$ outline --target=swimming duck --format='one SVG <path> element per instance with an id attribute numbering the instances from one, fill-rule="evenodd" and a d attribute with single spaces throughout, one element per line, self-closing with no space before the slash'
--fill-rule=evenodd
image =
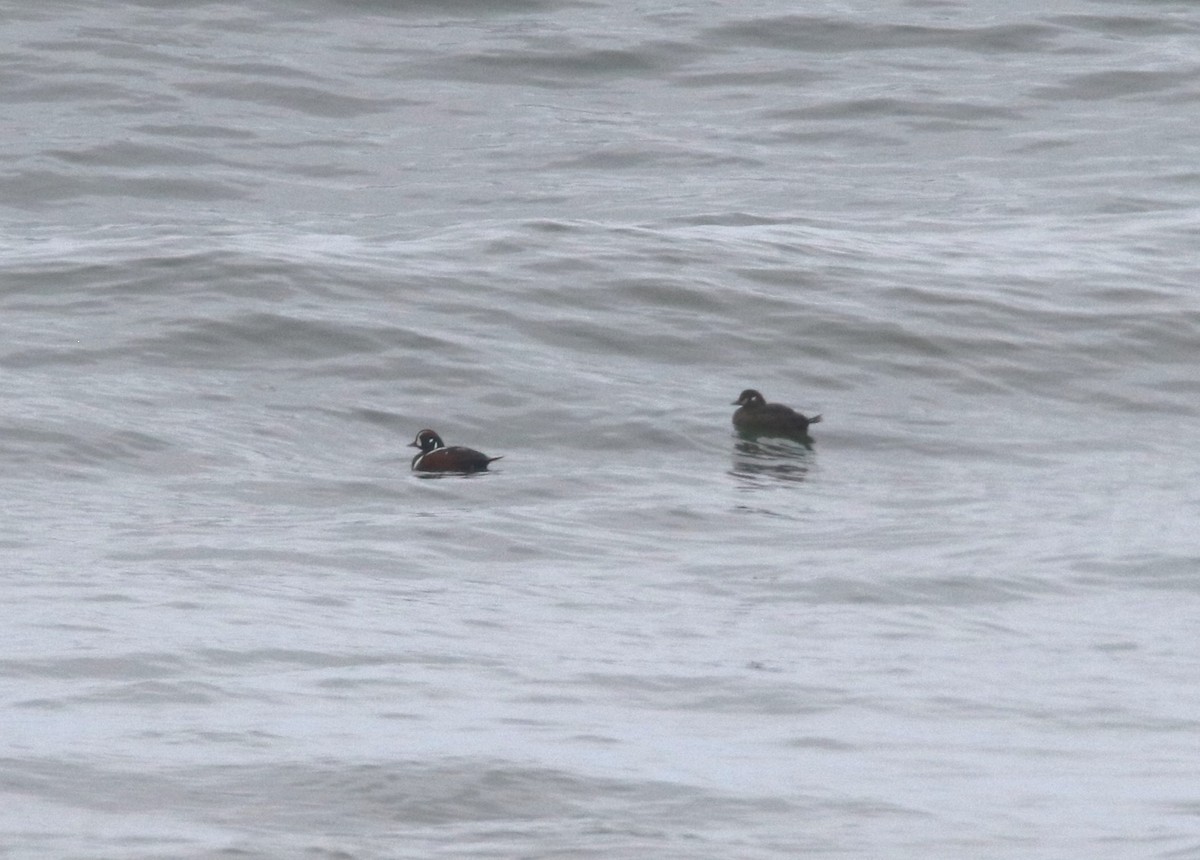
<path id="1" fill-rule="evenodd" d="M 458 472 L 467 473 L 487 470 L 490 463 L 501 458 L 488 456 L 478 451 L 462 446 L 446 447 L 440 436 L 431 429 L 423 429 L 416 436 L 413 442 L 408 446 L 420 449 L 418 454 L 413 457 L 411 466 L 414 471 L 437 472 Z"/>
<path id="2" fill-rule="evenodd" d="M 782 404 L 766 402 L 762 394 L 755 389 L 745 389 L 732 404 L 741 407 L 734 412 L 732 419 L 734 426 L 740 431 L 753 434 L 798 437 L 807 437 L 809 425 L 821 421 L 821 414 L 809 418 Z"/>

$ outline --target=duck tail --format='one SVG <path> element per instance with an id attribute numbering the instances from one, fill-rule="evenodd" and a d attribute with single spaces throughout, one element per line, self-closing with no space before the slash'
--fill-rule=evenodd
<path id="1" fill-rule="evenodd" d="M 816 423 L 820 423 L 822 420 L 822 415 L 818 414 L 808 419 L 808 424 Z"/>

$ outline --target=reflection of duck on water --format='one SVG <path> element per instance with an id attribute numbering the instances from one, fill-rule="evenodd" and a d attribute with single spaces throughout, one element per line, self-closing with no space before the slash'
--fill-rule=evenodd
<path id="1" fill-rule="evenodd" d="M 791 443 L 765 443 L 755 439 L 740 439 L 736 442 L 733 464 L 730 474 L 740 478 L 772 478 L 785 481 L 800 482 L 805 480 L 812 461 L 811 444 L 800 447 Z"/>

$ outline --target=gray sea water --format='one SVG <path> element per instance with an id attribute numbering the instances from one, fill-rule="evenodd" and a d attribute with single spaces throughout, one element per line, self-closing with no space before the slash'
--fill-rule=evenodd
<path id="1" fill-rule="evenodd" d="M 0 601 L 0 856 L 15 858 L 1200 858 L 1200 5 L 1166 0 L 656 3 L 525 0 L 421 2 L 47 3 L 6 6 L 0 56 Z M 729 403 L 747 386 L 823 420 L 810 447 L 735 437 Z M 502 458 L 487 475 L 422 479 L 410 473 L 408 443 L 421 427 Z"/>

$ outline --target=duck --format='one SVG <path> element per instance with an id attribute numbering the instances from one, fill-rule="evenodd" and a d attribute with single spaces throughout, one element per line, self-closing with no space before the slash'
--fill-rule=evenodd
<path id="1" fill-rule="evenodd" d="M 782 404 L 768 403 L 759 391 L 752 389 L 745 389 L 731 405 L 739 406 L 732 416 L 733 425 L 741 432 L 752 434 L 807 438 L 809 425 L 820 422 L 823 418 L 819 414 L 809 418 Z"/>
<path id="2" fill-rule="evenodd" d="M 408 447 L 418 448 L 419 452 L 413 457 L 411 467 L 413 471 L 470 473 L 488 470 L 489 464 L 501 458 L 488 456 L 476 450 L 461 446 L 446 447 L 440 436 L 432 429 L 422 429 Z"/>

